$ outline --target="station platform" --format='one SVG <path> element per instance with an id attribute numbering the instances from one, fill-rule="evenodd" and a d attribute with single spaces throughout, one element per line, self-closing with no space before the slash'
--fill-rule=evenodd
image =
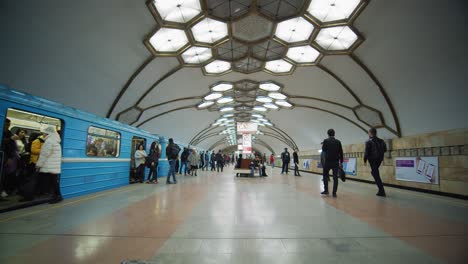
<path id="1" fill-rule="evenodd" d="M 267 170 L 268 177 L 242 178 L 234 176 L 233 167 L 227 167 L 223 173 L 198 171 L 198 177 L 178 175 L 178 184 L 166 185 L 163 177 L 158 184 L 135 184 L 121 188 L 66 200 L 56 205 L 45 204 L 30 208 L 0 214 L 0 263 L 123 263 L 127 260 L 141 260 L 133 263 L 244 263 L 279 263 L 297 264 L 314 263 L 399 263 L 468 263 L 468 201 L 459 200 L 387 187 L 387 198 L 375 197 L 377 189 L 375 185 L 350 181 L 340 182 L 337 198 L 321 196 L 321 176 L 303 173 L 301 177 L 295 177 L 292 171 L 287 175 L 281 175 L 279 169 Z"/>

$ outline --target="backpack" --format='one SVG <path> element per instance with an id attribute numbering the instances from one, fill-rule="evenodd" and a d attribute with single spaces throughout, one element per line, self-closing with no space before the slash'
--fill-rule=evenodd
<path id="1" fill-rule="evenodd" d="M 169 152 L 169 157 L 167 157 L 171 159 L 175 159 L 177 158 L 180 151 L 180 147 L 176 144 L 172 144 L 168 147 L 170 147 Z"/>
<path id="2" fill-rule="evenodd" d="M 379 138 L 376 138 L 372 140 L 371 139 L 370 143 L 372 147 L 371 149 L 370 158 L 371 159 L 380 161 L 384 159 L 384 153 L 387 151 L 386 144 L 383 140 Z"/>

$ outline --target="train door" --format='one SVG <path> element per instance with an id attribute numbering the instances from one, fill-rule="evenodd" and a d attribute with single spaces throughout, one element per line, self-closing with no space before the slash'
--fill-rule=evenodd
<path id="1" fill-rule="evenodd" d="M 137 172 L 137 168 L 135 164 L 135 153 L 139 146 L 143 144 L 144 145 L 146 149 L 146 139 L 139 137 L 134 136 L 133 138 L 132 136 L 131 155 L 130 171 L 129 180 L 130 184 L 138 182 L 137 181 L 136 176 Z"/>
<path id="2" fill-rule="evenodd" d="M 1 145 L 0 157 L 1 161 L 0 172 L 1 187 L 0 194 L 0 212 L 24 207 L 33 204 L 38 204 L 41 200 L 46 201 L 50 198 L 48 194 L 51 190 L 50 181 L 43 175 L 37 173 L 35 169 L 35 164 L 39 156 L 38 153 L 45 139 L 41 130 L 47 126 L 53 127 L 61 135 L 63 123 L 60 119 L 21 110 L 8 108 L 4 122 L 3 135 Z"/>

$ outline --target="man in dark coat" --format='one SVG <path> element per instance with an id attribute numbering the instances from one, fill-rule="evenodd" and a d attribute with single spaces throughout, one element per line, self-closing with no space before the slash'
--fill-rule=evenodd
<path id="1" fill-rule="evenodd" d="M 377 132 L 375 128 L 372 128 L 368 131 L 369 139 L 366 143 L 364 159 L 364 165 L 367 166 L 367 162 L 368 160 L 371 168 L 371 174 L 373 177 L 378 188 L 378 193 L 375 195 L 385 197 L 386 195 L 379 171 L 379 167 L 384 159 L 384 154 L 387 150 L 385 142 L 381 139 L 377 137 Z"/>
<path id="2" fill-rule="evenodd" d="M 296 149 L 293 153 L 293 157 L 294 165 L 295 166 L 294 169 L 295 176 L 302 176 L 299 174 L 298 163 L 299 165 L 299 160 L 297 152 L 297 151 Z"/>
<path id="3" fill-rule="evenodd" d="M 330 168 L 333 172 L 333 197 L 337 196 L 336 194 L 338 186 L 338 169 L 342 167 L 343 159 L 343 152 L 341 142 L 335 138 L 335 131 L 332 129 L 328 129 L 327 133 L 329 137 L 323 141 L 322 149 L 322 153 L 325 153 L 324 156 L 325 163 L 323 167 L 323 176 L 324 190 L 321 194 L 325 195 L 329 195 L 328 188 L 328 180 Z"/>
<path id="4" fill-rule="evenodd" d="M 288 174 L 289 165 L 290 161 L 290 153 L 289 153 L 287 148 L 285 148 L 283 153 L 281 154 L 282 164 L 282 170 L 281 174 L 285 173 Z"/>

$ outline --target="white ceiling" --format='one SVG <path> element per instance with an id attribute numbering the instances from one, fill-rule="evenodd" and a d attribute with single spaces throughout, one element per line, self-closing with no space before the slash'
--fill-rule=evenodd
<path id="1" fill-rule="evenodd" d="M 16 89 L 47 98 L 106 117 L 112 105 L 131 76 L 151 55 L 142 42 L 150 32 L 156 28 L 156 23 L 143 0 L 135 1 L 122 0 L 80 1 L 63 0 L 25 1 L 8 0 L 0 2 L 0 59 L 0 83 Z M 468 34 L 465 27 L 468 23 L 465 13 L 467 5 L 465 1 L 386 0 L 371 0 L 354 24 L 365 40 L 354 53 L 370 70 L 382 85 L 394 107 L 401 129 L 402 136 L 468 127 L 466 100 L 467 96 L 466 79 L 468 71 Z M 276 76 L 263 72 L 248 74 L 235 72 L 216 77 L 203 75 L 201 69 L 183 67 L 160 82 L 138 105 L 142 108 L 181 98 L 203 96 L 209 92 L 209 86 L 218 81 L 238 81 L 244 79 L 259 81 L 273 80 L 283 85 L 285 94 L 312 97 L 341 104 L 347 107 L 355 107 L 359 104 L 340 83 L 319 67 L 297 67 L 292 75 Z M 265 114 L 276 126 L 292 138 L 300 149 L 304 150 L 318 147 L 328 128 L 334 128 L 344 144 L 363 142 L 366 138 L 364 131 L 352 123 L 330 113 L 299 107 L 288 110 L 272 111 Z M 179 142 L 189 143 L 197 133 L 209 127 L 221 114 L 193 108 L 176 111 L 171 110 L 195 105 L 200 99 L 189 99 L 168 104 L 143 112 L 135 126 L 156 115 L 164 114 L 143 124 L 141 128 L 157 134 L 175 138 Z M 371 77 L 348 55 L 324 56 L 321 63 L 343 81 L 367 105 L 380 111 L 390 129 L 396 129 L 396 124 L 389 105 Z M 116 118 L 118 113 L 134 105 L 152 85 L 180 65 L 174 57 L 156 57 L 139 73 L 117 102 L 109 118 Z M 366 129 L 370 127 L 358 120 L 350 109 L 325 102 L 301 99 L 290 99 L 293 103 L 317 107 L 344 116 Z M 285 147 L 284 143 L 272 137 L 258 136 L 278 153 Z M 223 137 L 218 135 L 201 142 L 199 148 L 208 148 Z M 389 130 L 379 129 L 384 137 L 396 137 Z M 268 153 L 265 147 L 258 146 L 259 150 Z"/>

